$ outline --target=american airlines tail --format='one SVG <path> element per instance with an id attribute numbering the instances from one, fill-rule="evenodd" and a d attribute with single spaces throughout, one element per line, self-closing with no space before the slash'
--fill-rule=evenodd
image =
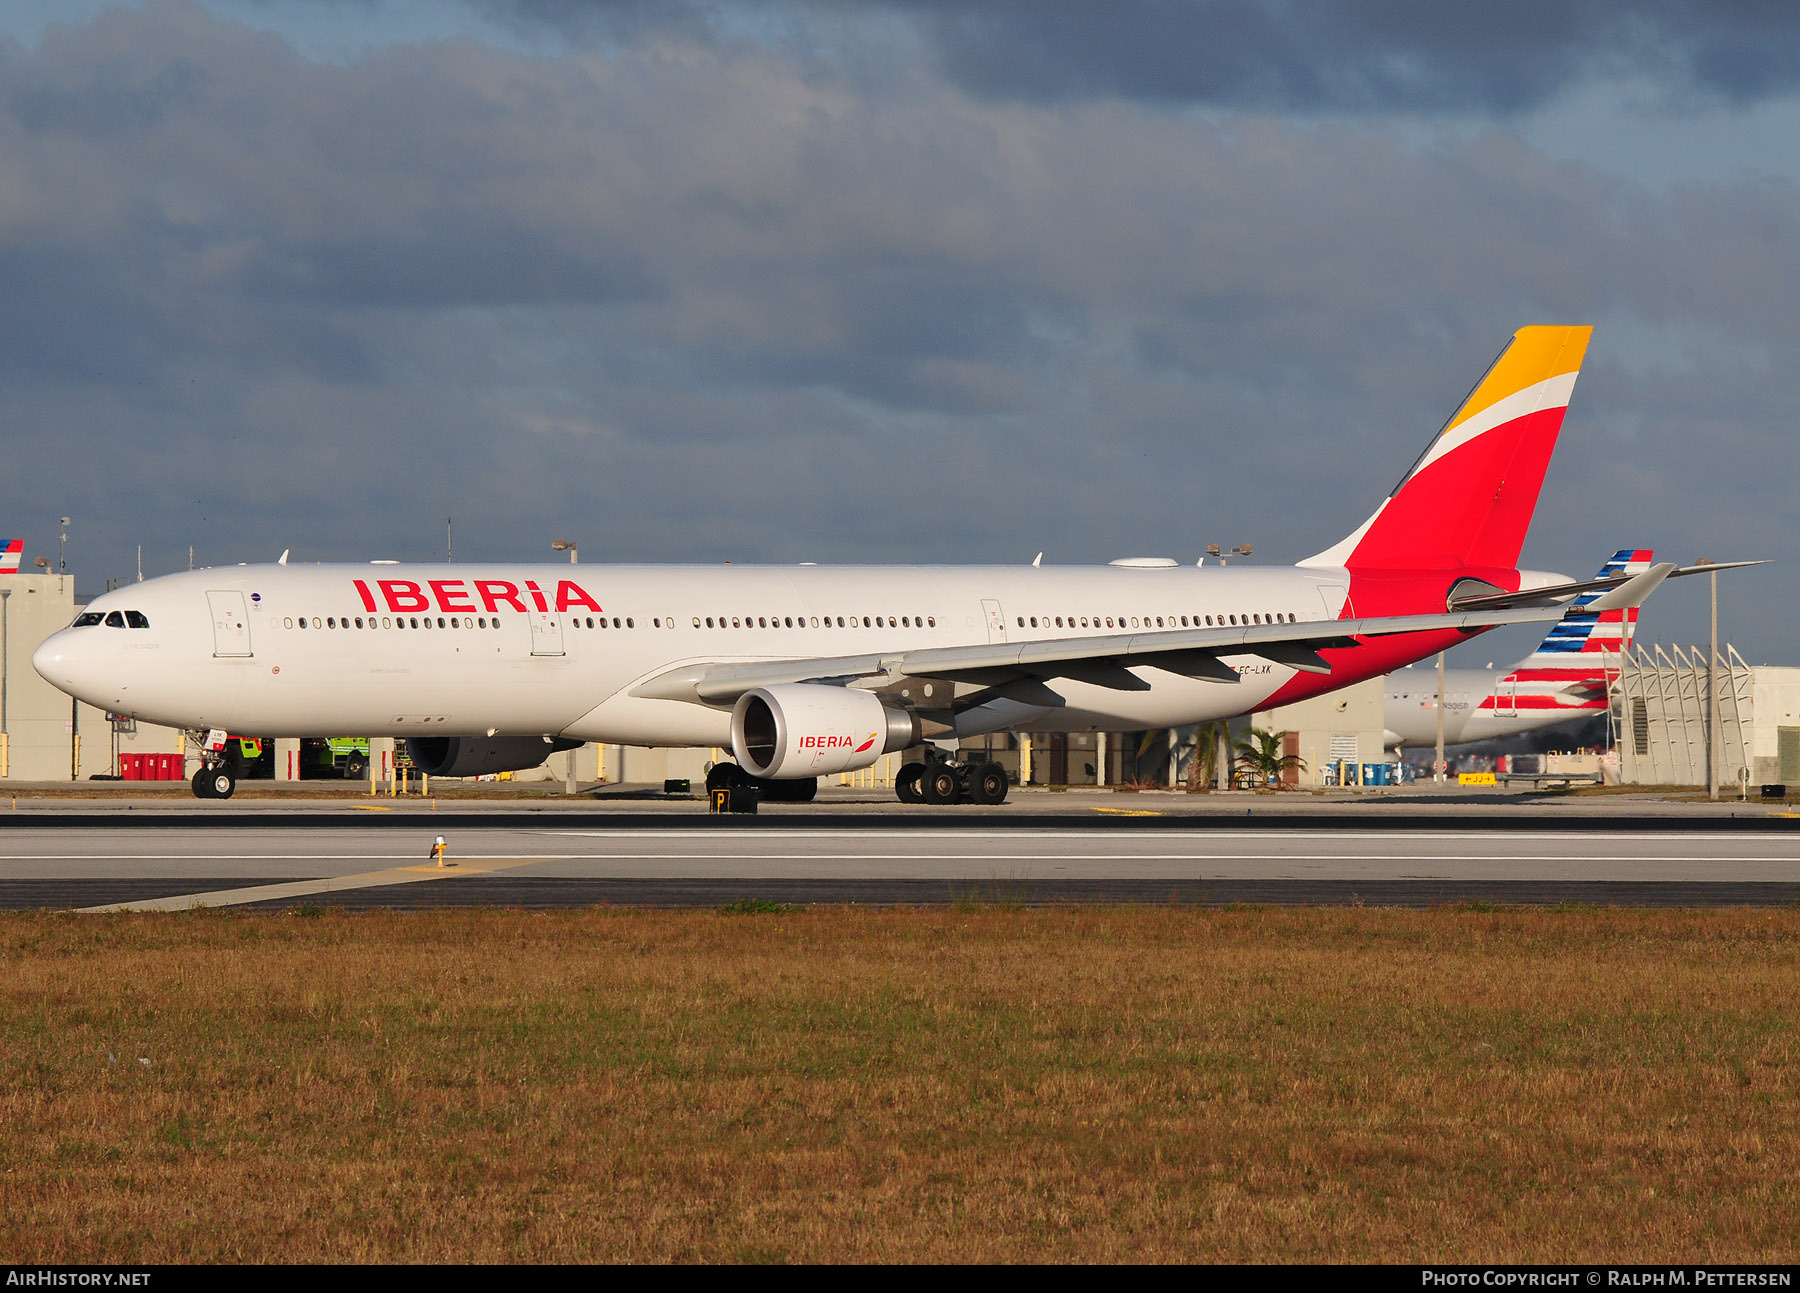
<path id="1" fill-rule="evenodd" d="M 1372 572 L 1468 568 L 1515 569 L 1592 330 L 1589 326 L 1527 326 L 1519 330 L 1390 495 L 1364 524 L 1335 546 L 1298 564 Z"/>
<path id="2" fill-rule="evenodd" d="M 1616 659 L 1609 667 L 1600 658 L 1607 655 L 1617 657 L 1632 644 L 1640 608 L 1632 607 L 1595 613 L 1586 608 L 1604 594 L 1602 589 L 1579 595 L 1535 651 L 1517 664 L 1514 675 L 1522 681 L 1543 675 L 1537 671 L 1553 670 L 1561 677 L 1574 668 L 1590 675 L 1616 665 Z M 1598 570 L 1596 578 L 1639 574 L 1651 568 L 1654 552 L 1649 549 L 1629 549 L 1617 552 Z"/>

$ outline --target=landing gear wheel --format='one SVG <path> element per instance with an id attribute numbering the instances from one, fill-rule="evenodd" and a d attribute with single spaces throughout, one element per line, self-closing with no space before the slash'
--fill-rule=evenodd
<path id="1" fill-rule="evenodd" d="M 947 762 L 939 762 L 926 767 L 922 775 L 920 787 L 923 800 L 926 804 L 941 805 L 955 803 L 961 795 L 961 781 L 955 768 Z"/>
<path id="2" fill-rule="evenodd" d="M 226 799 L 231 797 L 235 789 L 236 778 L 223 765 L 202 769 L 196 774 L 192 784 L 196 797 Z"/>
<path id="3" fill-rule="evenodd" d="M 905 804 L 919 804 L 925 802 L 923 793 L 922 782 L 927 767 L 918 761 L 904 765 L 896 776 L 894 787 L 898 800 Z"/>
<path id="4" fill-rule="evenodd" d="M 975 765 L 968 775 L 966 788 L 969 799 L 974 803 L 990 806 L 1002 804 L 1007 796 L 1009 784 L 1005 769 L 997 763 L 989 762 Z"/>

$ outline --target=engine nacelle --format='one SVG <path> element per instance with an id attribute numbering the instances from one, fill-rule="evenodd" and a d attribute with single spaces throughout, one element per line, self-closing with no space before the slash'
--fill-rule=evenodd
<path id="1" fill-rule="evenodd" d="M 741 696 L 734 707 L 731 730 L 733 751 L 740 766 L 755 777 L 781 779 L 813 777 L 871 766 L 886 753 L 908 747 L 920 740 L 920 725 L 914 714 L 886 706 L 869 692 L 821 684 L 781 684 L 752 689 Z"/>
<path id="2" fill-rule="evenodd" d="M 427 775 L 436 776 L 467 777 L 538 767 L 553 753 L 576 748 L 584 743 L 574 740 L 541 736 L 500 736 L 496 737 L 442 737 L 406 738 L 407 749 L 414 766 Z"/>

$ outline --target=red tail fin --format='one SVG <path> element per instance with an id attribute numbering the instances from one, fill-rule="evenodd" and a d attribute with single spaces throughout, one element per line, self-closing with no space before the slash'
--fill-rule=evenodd
<path id="1" fill-rule="evenodd" d="M 1314 567 L 1434 569 L 1473 566 L 1515 568 L 1592 329 L 1584 326 L 1530 326 L 1522 327 L 1394 491 L 1361 528 L 1330 549 L 1299 564 Z"/>

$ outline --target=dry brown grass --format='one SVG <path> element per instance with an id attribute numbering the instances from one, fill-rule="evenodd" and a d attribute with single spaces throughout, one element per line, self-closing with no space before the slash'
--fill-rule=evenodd
<path id="1" fill-rule="evenodd" d="M 8 915 L 0 919 L 5 1132 L 0 1154 L 0 1251 L 16 1261 L 595 1260 L 1796 1260 L 1800 1079 L 1796 1075 L 1800 913 L 1476 910 L 756 910 L 745 911 L 122 916 Z"/>

